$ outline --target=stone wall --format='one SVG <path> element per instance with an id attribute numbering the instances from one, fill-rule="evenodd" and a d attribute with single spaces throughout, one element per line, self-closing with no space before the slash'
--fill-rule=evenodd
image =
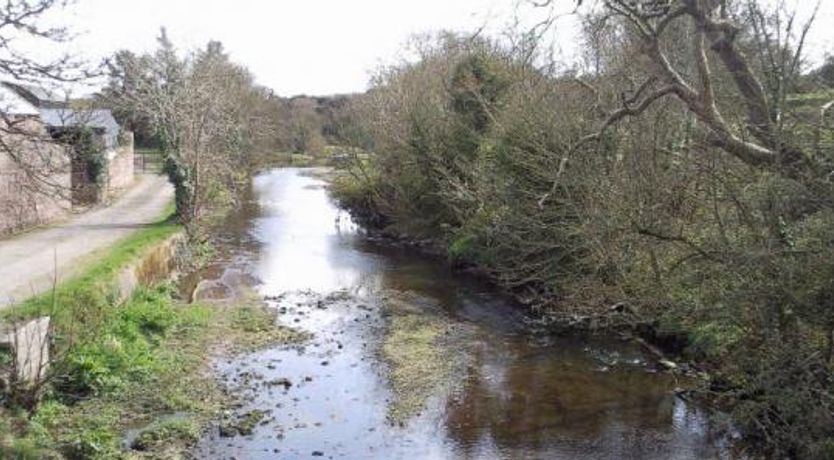
<path id="1" fill-rule="evenodd" d="M 121 270 L 116 277 L 115 284 L 115 297 L 121 302 L 127 300 L 138 287 L 149 287 L 176 276 L 183 248 L 186 244 L 184 233 L 177 233 L 145 250 L 141 257 Z"/>
<path id="2" fill-rule="evenodd" d="M 19 232 L 35 226 L 48 223 L 65 216 L 71 207 L 68 192 L 70 185 L 69 157 L 64 149 L 50 142 L 48 135 L 39 123 L 33 120 L 15 126 L 13 130 L 25 131 L 27 135 L 3 133 L 3 142 L 9 150 L 0 150 L 0 237 Z M 9 151 L 15 153 L 16 161 L 9 155 Z M 32 177 L 32 171 L 37 172 L 37 178 Z"/>
<path id="3" fill-rule="evenodd" d="M 12 382 L 27 384 L 39 381 L 43 375 L 49 362 L 50 326 L 50 317 L 45 317 L 26 322 L 6 324 L 0 323 L 0 353 L 10 353 L 11 361 L 7 366 L 0 365 L 0 389 Z M 147 248 L 131 263 L 122 268 L 109 287 L 109 291 L 113 294 L 117 304 L 121 304 L 129 298 L 138 287 L 150 287 L 169 279 L 175 278 L 182 253 L 186 243 L 184 233 L 176 233 L 162 241 Z"/>
<path id="4" fill-rule="evenodd" d="M 108 195 L 111 196 L 119 194 L 126 189 L 133 183 L 134 177 L 134 149 L 133 134 L 129 132 L 124 132 L 120 137 L 119 145 L 116 150 L 109 153 L 109 162 Z"/>
<path id="5" fill-rule="evenodd" d="M 17 158 L 13 160 L 7 151 L 0 149 L 0 237 L 24 231 L 32 227 L 50 223 L 67 215 L 74 205 L 95 204 L 103 195 L 94 189 L 83 199 L 85 188 L 95 187 L 95 184 L 86 184 L 86 178 L 79 172 L 73 177 L 71 163 L 66 148 L 56 144 L 39 121 L 33 119 L 15 123 L 11 130 L 22 134 L 10 134 L 4 131 L 2 141 Z M 131 186 L 134 179 L 134 157 L 133 134 L 126 131 L 121 137 L 119 146 L 108 154 L 108 172 L 106 197 L 110 198 L 118 195 Z M 32 177 L 31 171 L 37 171 L 37 179 Z"/>

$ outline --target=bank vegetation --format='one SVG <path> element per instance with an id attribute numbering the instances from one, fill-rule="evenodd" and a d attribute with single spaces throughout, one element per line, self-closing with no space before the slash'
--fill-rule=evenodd
<path id="1" fill-rule="evenodd" d="M 710 375 L 699 393 L 729 413 L 748 440 L 775 457 L 832 458 L 834 450 L 834 212 L 831 59 L 821 67 L 808 67 L 803 54 L 809 22 L 781 4 L 772 9 L 757 1 L 678 0 L 661 2 L 607 1 L 581 7 L 583 62 L 568 68 L 552 58 L 543 30 L 549 22 L 501 41 L 450 33 L 416 41 L 414 61 L 381 68 L 367 94 L 351 99 L 349 129 L 344 131 L 354 153 L 334 189 L 339 199 L 367 223 L 393 235 L 432 240 L 456 263 L 477 268 L 539 313 L 555 327 L 636 333 L 695 363 Z"/>

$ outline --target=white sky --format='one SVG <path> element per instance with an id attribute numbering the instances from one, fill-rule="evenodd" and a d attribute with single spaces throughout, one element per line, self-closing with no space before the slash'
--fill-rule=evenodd
<path id="1" fill-rule="evenodd" d="M 124 48 L 139 52 L 153 50 L 160 26 L 165 26 L 179 49 L 190 49 L 204 45 L 210 38 L 221 41 L 234 60 L 248 67 L 260 83 L 285 96 L 300 94 L 330 94 L 362 91 L 366 88 L 370 72 L 381 63 L 395 60 L 406 41 L 412 34 L 442 30 L 473 31 L 483 26 L 494 33 L 500 31 L 514 16 L 516 0 L 79 0 L 55 15 L 50 19 L 68 26 L 76 35 L 71 48 L 93 62 Z M 834 51 L 834 0 L 822 0 L 822 7 L 811 40 L 811 55 L 818 59 L 826 49 Z M 566 48 L 572 43 L 571 18 L 562 23 Z M 806 0 L 793 0 L 807 11 L 815 2 Z M 573 0 L 555 0 L 568 6 Z M 528 8 L 523 16 L 532 21 Z"/>

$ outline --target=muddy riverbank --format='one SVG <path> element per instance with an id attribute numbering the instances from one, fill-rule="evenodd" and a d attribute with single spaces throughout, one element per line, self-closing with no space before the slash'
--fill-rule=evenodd
<path id="1" fill-rule="evenodd" d="M 404 247 L 396 247 L 370 239 L 329 199 L 323 182 L 307 169 L 278 169 L 255 177 L 253 203 L 232 219 L 224 231 L 220 262 L 199 275 L 210 282 L 208 292 L 229 292 L 215 283 L 227 279 L 243 280 L 278 313 L 278 322 L 310 333 L 311 339 L 301 345 L 273 347 L 215 363 L 216 374 L 240 402 L 201 439 L 194 453 L 199 458 L 509 458 L 733 458 L 722 423 L 702 409 L 675 396 L 675 390 L 692 384 L 661 370 L 637 348 L 626 343 L 583 337 L 555 337 L 529 333 L 522 308 L 477 280 L 454 274 L 446 267 Z M 250 425 L 244 433 L 226 430 L 228 420 L 248 420 Z"/>

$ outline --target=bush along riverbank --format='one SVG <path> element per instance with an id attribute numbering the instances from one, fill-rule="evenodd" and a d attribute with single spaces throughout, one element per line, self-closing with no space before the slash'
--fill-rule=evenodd
<path id="1" fill-rule="evenodd" d="M 422 42 L 416 62 L 381 70 L 370 92 L 355 99 L 350 109 L 357 132 L 352 144 L 365 152 L 349 157 L 331 189 L 357 219 L 379 231 L 441 249 L 452 263 L 476 268 L 536 312 L 554 329 L 568 328 L 634 334 L 709 371 L 700 395 L 728 411 L 745 437 L 774 457 L 827 458 L 834 456 L 834 222 L 831 180 L 812 171 L 830 171 L 830 150 L 815 149 L 807 116 L 815 107 L 799 106 L 777 113 L 791 124 L 805 128 L 779 132 L 778 148 L 803 158 L 803 165 L 754 165 L 735 151 L 710 142 L 712 130 L 684 104 L 672 98 L 651 105 L 614 127 L 599 133 L 601 104 L 619 99 L 621 80 L 656 82 L 650 70 L 617 59 L 641 53 L 622 43 L 598 49 L 602 72 L 583 79 L 534 66 L 528 53 L 483 39 L 460 38 L 448 34 Z M 731 120 L 746 118 L 731 96 L 714 103 Z M 721 94 L 745 95 L 721 82 Z M 766 77 L 749 74 L 749 82 Z"/>
<path id="2" fill-rule="evenodd" d="M 294 331 L 276 326 L 274 314 L 255 300 L 240 299 L 233 305 L 213 306 L 182 303 L 172 282 L 142 272 L 159 263 L 158 248 L 169 244 L 182 230 L 168 219 L 133 235 L 102 254 L 81 276 L 56 287 L 53 292 L 30 300 L 2 314 L 8 323 L 46 315 L 52 318 L 53 340 L 49 347 L 52 358 L 41 385 L 3 389 L 0 410 L 0 458 L 45 459 L 181 458 L 214 416 L 234 398 L 224 392 L 211 373 L 210 358 L 225 354 L 233 354 L 272 344 L 302 340 Z M 140 279 L 125 297 L 125 266 Z"/>

